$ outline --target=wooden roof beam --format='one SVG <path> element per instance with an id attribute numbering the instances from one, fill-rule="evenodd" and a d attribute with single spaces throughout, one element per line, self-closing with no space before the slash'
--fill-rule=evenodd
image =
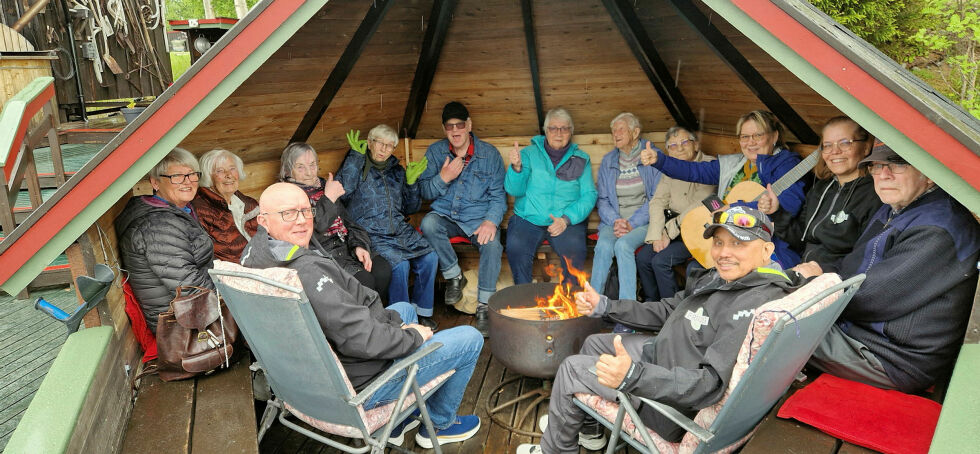
<path id="1" fill-rule="evenodd" d="M 424 38 L 402 124 L 408 138 L 415 138 L 439 59 L 452 18 L 458 0 L 435 0 L 429 17 L 429 21 Z"/>
<path id="2" fill-rule="evenodd" d="M 375 0 L 362 21 L 345 50 L 331 72 L 323 86 L 291 138 L 290 142 L 306 142 L 332 101 L 341 88 L 368 43 L 381 23 L 393 0 Z"/>
<path id="3" fill-rule="evenodd" d="M 538 119 L 538 125 L 544 125 L 544 115 L 539 72 L 536 50 L 536 41 L 533 22 L 532 4 L 532 0 L 521 0 L 521 4 L 525 36 L 529 61 L 529 65 L 532 81 L 532 85 L 534 94 L 536 111 Z"/>
<path id="4" fill-rule="evenodd" d="M 660 57 L 631 4 L 626 0 L 602 0 L 604 5 L 660 97 L 673 118 L 679 124 L 687 128 L 699 129 L 699 122 L 678 88 L 666 65 Z"/>
<path id="5" fill-rule="evenodd" d="M 821 138 L 810 126 L 776 91 L 766 80 L 737 49 L 709 20 L 697 7 L 691 0 L 669 0 L 669 2 L 686 22 L 700 35 L 702 39 L 727 66 L 734 71 L 737 75 L 776 117 L 780 119 L 789 131 L 793 133 L 801 142 L 809 144 L 818 144 Z"/>

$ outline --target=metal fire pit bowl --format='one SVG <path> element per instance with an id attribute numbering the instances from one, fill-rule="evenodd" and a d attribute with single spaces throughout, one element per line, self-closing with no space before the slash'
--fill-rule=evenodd
<path id="1" fill-rule="evenodd" d="M 532 283 L 512 286 L 497 292 L 489 299 L 489 326 L 491 350 L 494 357 L 500 361 L 510 370 L 526 376 L 547 379 L 553 378 L 562 360 L 570 355 L 578 353 L 586 337 L 599 331 L 601 327 L 601 319 L 585 317 L 562 320 L 527 320 L 508 317 L 501 314 L 499 310 L 509 307 L 523 307 L 534 306 L 536 297 L 548 297 L 554 293 L 555 283 Z"/>
<path id="2" fill-rule="evenodd" d="M 493 422 L 512 432 L 533 437 L 540 437 L 542 433 L 521 429 L 527 417 L 551 394 L 551 382 L 562 360 L 579 351 L 586 337 L 599 331 L 601 327 L 601 320 L 587 317 L 581 317 L 563 320 L 528 320 L 508 317 L 501 314 L 500 310 L 509 307 L 527 307 L 536 305 L 535 298 L 553 295 L 555 283 L 537 283 L 512 286 L 495 293 L 489 300 L 489 322 L 491 353 L 509 370 L 523 375 L 504 381 L 489 393 L 485 402 L 485 409 Z M 525 376 L 544 379 L 541 388 L 530 390 L 511 400 L 493 403 L 505 388 L 516 383 L 520 389 Z M 521 406 L 525 409 L 514 420 L 507 416 L 507 408 Z"/>

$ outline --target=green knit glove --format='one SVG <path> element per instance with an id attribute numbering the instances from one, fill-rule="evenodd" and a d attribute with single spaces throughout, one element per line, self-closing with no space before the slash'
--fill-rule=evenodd
<path id="1" fill-rule="evenodd" d="M 406 167 L 406 175 L 407 183 L 410 185 L 414 184 L 419 176 L 424 172 L 427 167 L 428 162 L 426 157 L 423 157 L 421 160 L 413 162 L 409 162 Z"/>
<path id="2" fill-rule="evenodd" d="M 355 150 L 361 154 L 365 154 L 366 150 L 367 140 L 359 140 L 360 131 L 350 130 L 346 136 L 351 149 Z"/>

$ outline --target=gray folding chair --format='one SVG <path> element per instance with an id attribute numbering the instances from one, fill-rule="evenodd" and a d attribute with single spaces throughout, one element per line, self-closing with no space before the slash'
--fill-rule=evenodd
<path id="1" fill-rule="evenodd" d="M 587 413 L 610 429 L 612 436 L 606 452 L 611 454 L 616 450 L 619 437 L 642 453 L 663 452 L 732 452 L 747 441 L 763 418 L 781 398 L 865 278 L 863 274 L 841 282 L 837 274 L 824 274 L 786 297 L 766 304 L 757 309 L 739 354 L 729 387 L 721 401 L 700 411 L 693 420 L 667 405 L 618 391 L 618 402 L 610 402 L 592 394 L 576 394 L 575 403 Z M 688 431 L 681 443 L 669 443 L 644 426 L 631 402 L 636 401 L 653 408 Z"/>
<path id="2" fill-rule="evenodd" d="M 209 271 L 219 293 L 226 303 L 266 375 L 274 395 L 268 402 L 259 428 L 259 441 L 279 412 L 279 420 L 284 426 L 330 446 L 350 453 L 382 452 L 387 445 L 392 429 L 418 409 L 429 434 L 435 434 L 424 400 L 438 389 L 454 371 L 450 371 L 422 385 L 417 382 L 418 360 L 442 346 L 434 343 L 398 361 L 360 392 L 355 392 L 346 376 L 343 367 L 325 337 L 294 270 L 279 268 L 252 270 L 232 263 L 216 261 L 215 268 Z M 407 377 L 396 402 L 365 411 L 362 405 L 374 392 L 401 372 L 407 372 Z M 291 414 L 313 427 L 329 434 L 364 440 L 364 446 L 347 445 L 310 430 L 288 419 Z M 442 454 L 437 441 L 433 441 L 436 452 Z"/>

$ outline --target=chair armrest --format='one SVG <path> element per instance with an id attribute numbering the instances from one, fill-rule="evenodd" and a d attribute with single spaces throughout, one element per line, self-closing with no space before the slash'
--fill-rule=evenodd
<path id="1" fill-rule="evenodd" d="M 707 441 L 714 437 L 714 434 L 699 425 L 672 407 L 649 399 L 637 396 L 633 396 L 652 408 L 697 437 L 702 442 Z M 619 396 L 620 402 L 629 402 L 628 398 L 629 396 L 619 391 Z"/>
<path id="2" fill-rule="evenodd" d="M 434 342 L 422 348 L 412 354 L 401 359 L 395 363 L 381 375 L 372 381 L 370 385 L 361 391 L 348 402 L 354 406 L 361 405 L 382 386 L 395 377 L 399 373 L 416 363 L 424 357 L 443 346 L 441 342 Z"/>

